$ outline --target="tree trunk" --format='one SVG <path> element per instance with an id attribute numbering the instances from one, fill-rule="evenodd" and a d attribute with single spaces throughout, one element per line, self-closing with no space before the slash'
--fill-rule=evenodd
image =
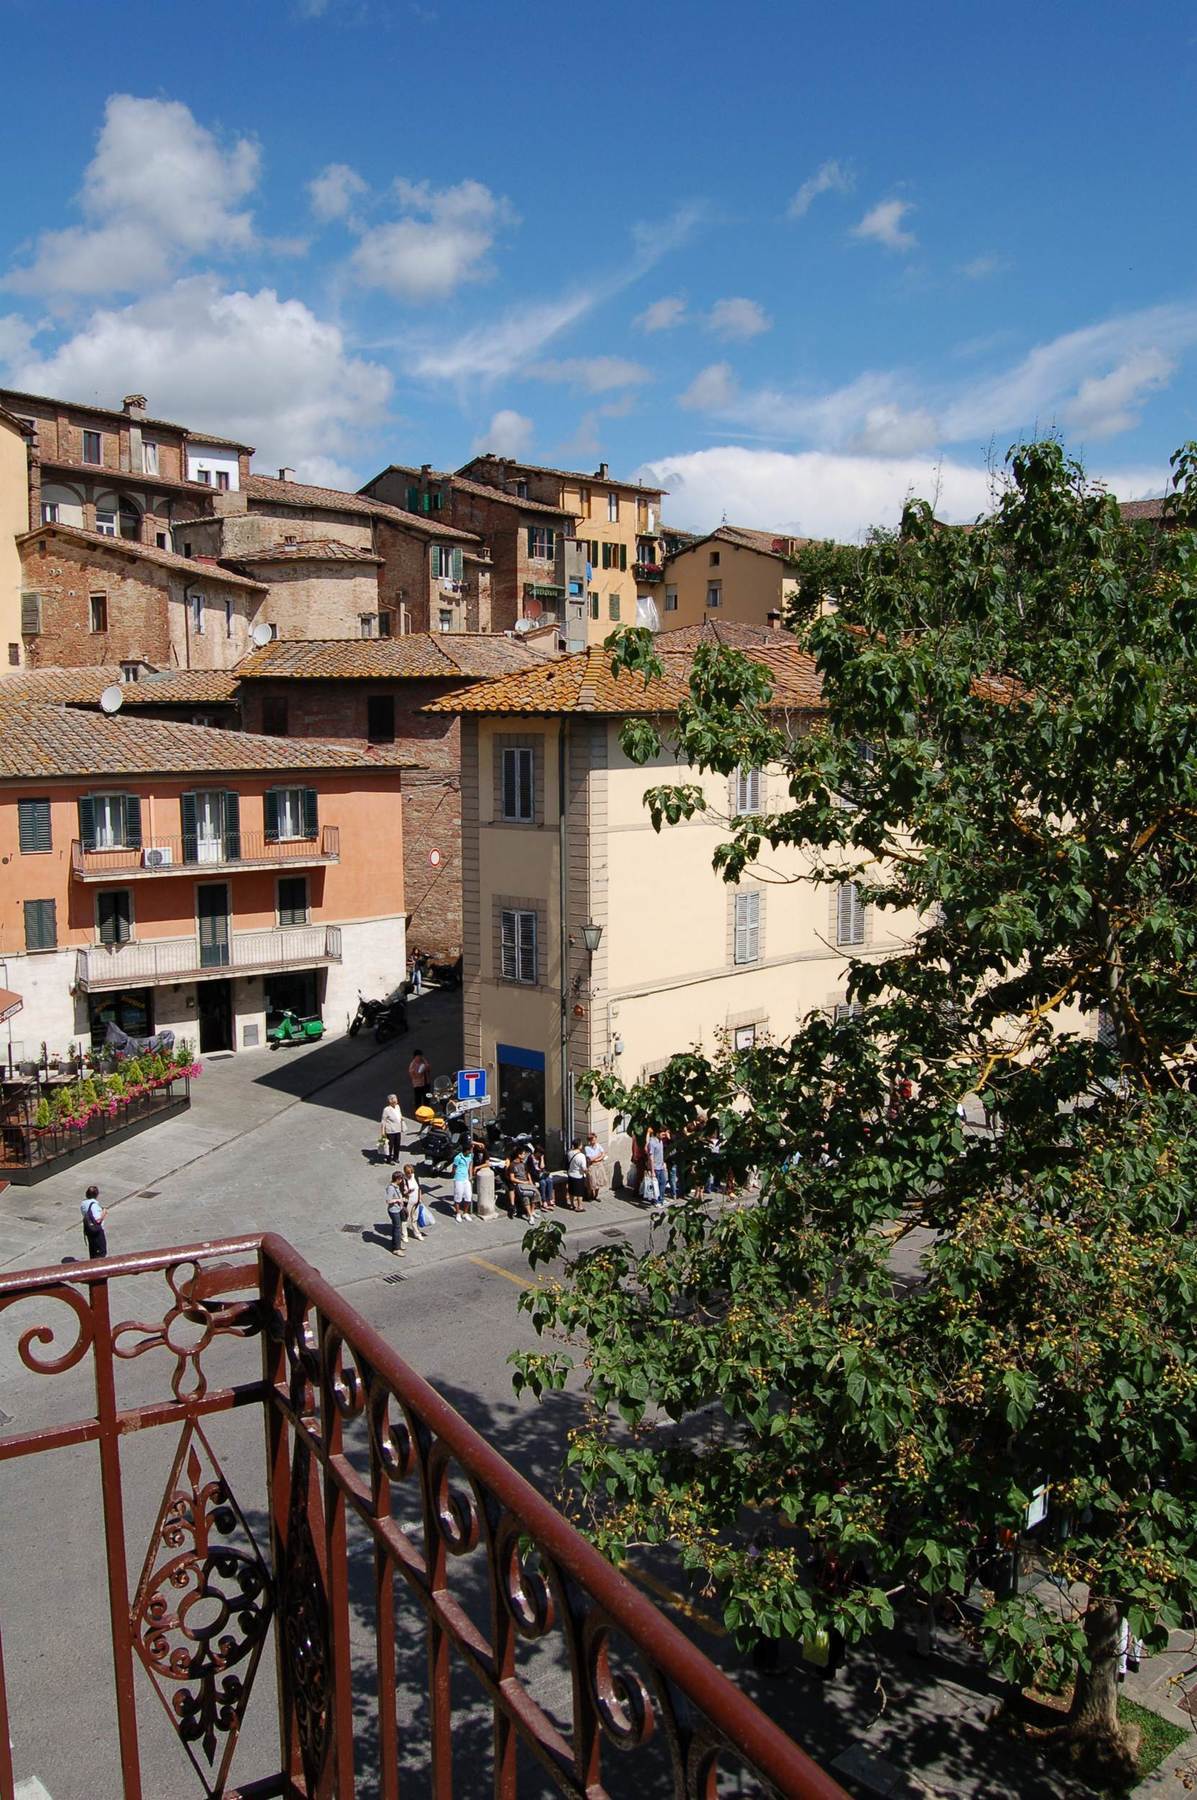
<path id="1" fill-rule="evenodd" d="M 1122 1734 L 1117 1711 L 1119 1646 L 1121 1617 L 1117 1603 L 1111 1599 L 1091 1594 L 1085 1616 L 1084 1627 L 1089 1655 L 1089 1667 L 1078 1670 L 1069 1722 L 1070 1735 L 1104 1738 L 1113 1745 L 1122 1745 Z"/>

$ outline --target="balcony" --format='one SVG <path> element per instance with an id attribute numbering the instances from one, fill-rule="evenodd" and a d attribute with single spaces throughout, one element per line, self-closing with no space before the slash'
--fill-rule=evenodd
<path id="1" fill-rule="evenodd" d="M 36 1626 L 44 1642 L 87 1646 L 86 1680 L 102 1705 L 97 1729 L 83 1730 L 70 1703 L 59 1706 L 64 1768 L 89 1766 L 94 1794 L 131 1800 L 188 1790 L 212 1800 L 397 1800 L 399 1793 L 476 1796 L 648 1794 L 706 1800 L 730 1790 L 801 1800 L 845 1800 L 842 1790 L 639 1593 L 284 1240 L 268 1234 L 10 1274 L 0 1278 L 0 1314 L 13 1308 L 23 1369 L 44 1380 L 45 1405 L 0 1434 L 0 1461 L 58 1452 L 44 1464 L 48 1506 L 60 1506 L 73 1560 L 73 1606 Z M 8 1689 L 0 1663 L 0 1797 L 15 1793 Z M 8 1658 L 22 1697 L 36 1690 L 21 1657 Z M 7 1519 L 9 1550 L 20 1555 L 23 1519 Z M 85 1539 L 80 1537 L 80 1483 L 88 1495 Z M 18 1748 L 24 1698 L 10 1711 Z M 23 1619 L 3 1619 L 10 1648 Z M 62 1770 L 45 1770 L 57 1794 Z"/>
<path id="2" fill-rule="evenodd" d="M 332 924 L 231 932 L 226 940 L 203 944 L 197 935 L 89 947 L 77 950 L 75 984 L 80 992 L 177 983 L 186 980 L 222 978 L 235 974 L 268 973 L 321 966 L 342 961 L 340 928 Z"/>
<path id="3" fill-rule="evenodd" d="M 268 839 L 264 832 L 243 832 L 213 840 L 155 834 L 138 848 L 85 849 L 80 839 L 72 841 L 71 862 L 73 879 L 90 884 L 146 878 L 159 880 L 172 875 L 259 869 L 264 870 L 301 868 L 337 863 L 340 859 L 339 826 L 324 825 L 316 838 Z"/>
<path id="4" fill-rule="evenodd" d="M 633 566 L 633 574 L 638 582 L 651 583 L 659 582 L 663 577 L 664 570 L 661 564 L 654 562 L 635 562 Z"/>

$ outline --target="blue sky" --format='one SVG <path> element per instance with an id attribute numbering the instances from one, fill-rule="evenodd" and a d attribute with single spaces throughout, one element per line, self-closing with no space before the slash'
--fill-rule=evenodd
<path id="1" fill-rule="evenodd" d="M 1160 4 L 1007 4 L 691 4 L 496 7 L 478 0 L 211 0 L 202 8 L 116 2 L 103 11 L 68 0 L 5 0 L 5 241 L 0 248 L 0 362 L 7 383 L 111 404 L 142 389 L 155 413 L 249 440 L 261 469 L 290 463 L 306 478 L 355 485 L 391 459 L 456 466 L 478 448 L 654 479 L 671 490 L 665 516 L 694 529 L 730 521 L 848 537 L 895 516 L 908 491 L 934 494 L 945 517 L 972 517 L 987 504 L 991 466 L 1018 436 L 1051 429 L 1124 496 L 1161 491 L 1170 451 L 1196 432 L 1197 276 L 1186 151 L 1197 70 L 1197 29 Z"/>

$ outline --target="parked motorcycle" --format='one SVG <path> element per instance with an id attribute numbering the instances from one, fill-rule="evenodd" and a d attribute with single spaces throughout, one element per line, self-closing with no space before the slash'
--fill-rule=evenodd
<path id="1" fill-rule="evenodd" d="M 377 1014 L 374 1025 L 374 1038 L 376 1043 L 382 1044 L 407 1031 L 408 1021 L 406 1002 L 401 995 L 389 999 Z"/>
<path id="2" fill-rule="evenodd" d="M 449 962 L 430 961 L 425 964 L 426 975 L 441 988 L 456 989 L 462 985 L 462 957 L 459 956 L 455 961 Z"/>
<path id="3" fill-rule="evenodd" d="M 323 1037 L 325 1028 L 322 1020 L 318 1017 L 301 1018 L 289 1009 L 284 1011 L 278 1024 L 268 1029 L 266 1034 L 273 1052 L 281 1046 L 308 1041 L 317 1041 Z"/>
<path id="4" fill-rule="evenodd" d="M 408 984 L 405 981 L 383 998 L 373 999 L 364 998 L 359 989 L 359 996 L 357 1010 L 349 1025 L 349 1036 L 357 1036 L 364 1025 L 373 1030 L 381 1013 L 389 1007 L 399 1004 L 405 1005 Z"/>

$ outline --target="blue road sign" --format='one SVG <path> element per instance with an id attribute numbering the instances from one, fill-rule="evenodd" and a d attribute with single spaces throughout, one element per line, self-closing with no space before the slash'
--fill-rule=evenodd
<path id="1" fill-rule="evenodd" d="M 487 1079 L 485 1069 L 460 1069 L 456 1076 L 458 1102 L 484 1101 L 487 1099 Z"/>

